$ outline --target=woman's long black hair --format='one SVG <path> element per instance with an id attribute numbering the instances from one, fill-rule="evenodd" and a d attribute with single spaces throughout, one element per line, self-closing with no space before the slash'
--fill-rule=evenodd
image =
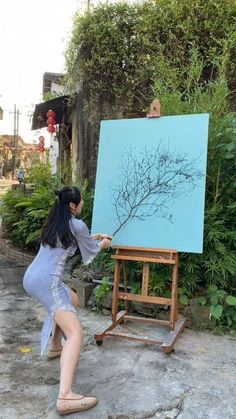
<path id="1" fill-rule="evenodd" d="M 78 188 L 74 187 L 65 187 L 59 191 L 54 191 L 57 197 L 53 206 L 43 227 L 40 240 L 43 245 L 49 245 L 56 248 L 59 237 L 63 247 L 67 249 L 71 245 L 76 243 L 75 238 L 71 232 L 69 222 L 72 216 L 69 206 L 71 202 L 78 206 L 81 200 L 81 194 Z"/>

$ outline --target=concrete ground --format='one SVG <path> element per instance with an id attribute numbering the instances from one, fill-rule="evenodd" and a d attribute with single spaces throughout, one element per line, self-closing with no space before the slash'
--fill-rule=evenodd
<path id="1" fill-rule="evenodd" d="M 98 347 L 94 342 L 93 335 L 105 329 L 110 323 L 110 318 L 78 308 L 78 313 L 86 332 L 85 341 L 75 379 L 75 390 L 82 393 L 96 395 L 99 400 L 98 405 L 90 411 L 73 414 L 67 417 L 85 419 L 142 419 L 146 418 L 211 419 L 236 419 L 236 399 L 235 395 L 236 375 L 236 341 L 227 337 L 221 337 L 208 333 L 200 333 L 186 329 L 176 343 L 174 353 L 166 355 L 159 346 L 134 343 L 126 340 L 109 338 L 105 339 L 102 346 Z M 1 375 L 0 386 L 1 401 L 0 406 L 0 418 L 5 419 L 21 418 L 25 419 L 48 418 L 53 419 L 61 417 L 54 410 L 58 390 L 59 364 L 58 360 L 48 361 L 39 357 L 39 340 L 44 314 L 43 308 L 25 294 L 22 288 L 22 277 L 25 269 L 0 254 L 0 292 L 1 296 L 0 313 L 0 371 Z M 141 326 L 125 323 L 125 329 L 138 331 Z M 145 333 L 156 333 L 157 329 L 152 326 L 152 331 L 145 329 Z M 30 349 L 30 352 L 23 352 L 25 347 Z"/>

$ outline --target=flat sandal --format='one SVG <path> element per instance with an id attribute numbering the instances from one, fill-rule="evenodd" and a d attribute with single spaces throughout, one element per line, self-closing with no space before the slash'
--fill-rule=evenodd
<path id="1" fill-rule="evenodd" d="M 96 397 L 92 396 L 82 396 L 82 397 L 78 399 L 59 398 L 58 397 L 56 407 L 57 405 L 57 410 L 60 415 L 64 415 L 77 412 L 82 411 L 88 410 L 96 405 L 98 401 Z"/>
<path id="2" fill-rule="evenodd" d="M 62 349 L 58 350 L 55 350 L 49 349 L 47 356 L 47 359 L 50 360 L 61 356 Z"/>

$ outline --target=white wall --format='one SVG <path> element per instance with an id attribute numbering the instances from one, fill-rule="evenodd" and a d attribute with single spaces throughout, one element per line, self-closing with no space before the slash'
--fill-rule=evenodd
<path id="1" fill-rule="evenodd" d="M 63 96 L 64 92 L 64 86 L 61 85 L 52 81 L 51 85 L 51 89 L 50 89 L 52 92 L 61 93 Z"/>
<path id="2" fill-rule="evenodd" d="M 57 172 L 57 160 L 59 152 L 59 147 L 58 142 L 59 141 L 55 140 L 55 134 L 51 134 L 53 135 L 50 135 L 50 139 L 49 156 L 49 162 L 51 166 L 52 174 L 56 174 Z"/>

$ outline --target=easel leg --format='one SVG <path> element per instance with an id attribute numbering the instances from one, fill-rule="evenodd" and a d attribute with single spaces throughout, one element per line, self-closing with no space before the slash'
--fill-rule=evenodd
<path id="1" fill-rule="evenodd" d="M 112 304 L 112 321 L 115 322 L 117 314 L 118 308 L 118 300 L 117 296 L 119 288 L 120 272 L 120 265 L 121 263 L 118 259 L 115 264 L 114 281 L 113 289 Z"/>
<path id="2" fill-rule="evenodd" d="M 170 319 L 171 327 L 173 330 L 175 328 L 175 324 L 177 320 L 178 316 L 178 255 L 176 255 L 176 263 L 173 268 L 172 285 L 172 291 L 170 315 Z"/>
<path id="3" fill-rule="evenodd" d="M 126 294 L 128 291 L 128 285 L 127 276 L 126 261 L 123 262 L 123 267 L 124 283 L 124 288 Z M 127 314 L 129 310 L 129 303 L 126 299 L 125 302 L 125 310 Z"/>
<path id="4" fill-rule="evenodd" d="M 163 341 L 162 346 L 163 351 L 168 354 L 169 353 L 172 351 L 176 340 L 181 333 L 184 328 L 185 323 L 186 319 L 184 318 L 182 318 L 176 321 L 175 329 L 170 332 L 167 338 Z"/>
<path id="5" fill-rule="evenodd" d="M 107 332 L 111 331 L 116 328 L 119 324 L 123 323 L 125 315 L 126 314 L 125 311 L 120 311 L 117 316 L 116 320 L 112 322 L 112 324 L 103 332 L 99 334 L 95 334 L 94 337 L 96 341 L 96 342 L 99 346 L 102 344 L 104 337 L 106 337 Z"/>

